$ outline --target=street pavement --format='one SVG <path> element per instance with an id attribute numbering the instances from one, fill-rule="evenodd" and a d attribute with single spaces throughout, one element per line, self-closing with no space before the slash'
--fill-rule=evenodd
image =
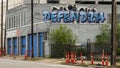
<path id="1" fill-rule="evenodd" d="M 0 58 L 0 68 L 85 68 L 87 67 L 74 66 L 64 65 L 56 64 L 48 63 L 40 62 L 26 61 L 16 60 L 6 59 Z"/>

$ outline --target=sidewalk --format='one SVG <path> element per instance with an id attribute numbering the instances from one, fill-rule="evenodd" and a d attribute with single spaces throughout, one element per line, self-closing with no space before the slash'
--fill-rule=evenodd
<path id="1" fill-rule="evenodd" d="M 60 59 L 48 58 L 35 58 L 34 62 L 41 62 L 45 63 L 58 64 L 65 63 L 65 59 L 64 58 Z M 31 59 L 29 56 L 28 60 L 25 60 L 24 57 L 25 56 L 13 56 L 11 57 L 8 55 L 4 56 L 1 58 L 5 59 L 19 60 L 27 61 L 34 61 L 32 60 Z M 84 61 L 84 64 L 88 66 L 92 66 L 90 65 L 91 63 L 91 61 Z M 97 64 L 101 64 L 101 61 L 94 61 L 95 66 Z M 77 60 L 77 65 L 81 65 L 81 61 L 79 60 Z M 110 66 L 110 63 L 109 64 Z"/>
<path id="2" fill-rule="evenodd" d="M 33 61 L 40 62 L 50 63 L 61 64 L 61 63 L 66 61 L 65 60 L 64 58 L 60 59 L 48 58 L 35 58 L 35 60 Z M 9 57 L 11 56 L 7 55 L 0 58 L 6 59 L 19 60 L 25 60 L 24 57 L 25 56 L 15 56 Z M 25 61 L 32 61 L 30 57 L 27 58 L 29 59 Z"/>

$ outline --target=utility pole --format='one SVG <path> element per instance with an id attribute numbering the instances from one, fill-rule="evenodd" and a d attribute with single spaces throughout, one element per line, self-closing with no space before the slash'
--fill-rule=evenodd
<path id="1" fill-rule="evenodd" d="M 6 54 L 6 21 L 5 22 L 5 26 L 4 24 L 5 27 L 4 34 L 5 32 L 4 37 L 4 57 Z M 8 0 L 6 0 L 6 14 L 8 10 Z M 6 20 L 8 19 L 4 19 Z"/>
<path id="2" fill-rule="evenodd" d="M 3 54 L 3 0 L 1 0 L 1 54 Z"/>
<path id="3" fill-rule="evenodd" d="M 116 29 L 117 31 L 116 26 L 116 4 L 115 0 L 112 0 L 112 15 L 111 19 L 112 17 L 111 22 L 111 65 L 114 66 L 116 65 L 116 54 L 117 46 L 117 42 L 116 37 L 117 39 Z"/>
<path id="4" fill-rule="evenodd" d="M 34 33 L 33 35 L 33 0 L 31 0 L 31 29 L 32 41 L 32 58 L 34 58 L 34 46 L 33 41 L 34 43 L 33 37 Z"/>
<path id="5" fill-rule="evenodd" d="M 91 50 L 90 39 L 87 39 L 87 60 L 90 60 L 90 56 Z"/>

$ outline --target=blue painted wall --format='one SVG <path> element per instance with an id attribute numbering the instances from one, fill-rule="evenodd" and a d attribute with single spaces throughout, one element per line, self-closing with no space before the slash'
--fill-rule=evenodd
<path id="1" fill-rule="evenodd" d="M 11 39 L 8 39 L 8 51 L 7 49 L 9 55 L 10 53 L 11 55 L 11 47 L 12 43 Z"/>
<path id="2" fill-rule="evenodd" d="M 13 53 L 16 55 L 18 55 L 17 46 L 17 38 L 13 38 Z"/>
<path id="3" fill-rule="evenodd" d="M 24 55 L 26 50 L 26 38 L 27 37 L 23 36 L 21 38 L 21 55 Z"/>

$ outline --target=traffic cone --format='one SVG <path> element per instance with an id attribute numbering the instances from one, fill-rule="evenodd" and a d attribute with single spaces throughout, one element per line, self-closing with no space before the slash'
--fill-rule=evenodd
<path id="1" fill-rule="evenodd" d="M 74 51 L 74 61 L 76 64 L 77 60 L 76 53 Z"/>
<path id="2" fill-rule="evenodd" d="M 16 56 L 13 52 L 13 60 L 14 58 L 15 60 Z"/>
<path id="3" fill-rule="evenodd" d="M 76 55 L 74 51 L 72 55 L 73 55 L 73 59 L 72 57 L 73 60 L 72 63 L 76 63 L 76 56 L 74 55 Z"/>
<path id="4" fill-rule="evenodd" d="M 104 67 L 104 55 L 102 55 L 102 64 Z"/>
<path id="5" fill-rule="evenodd" d="M 69 54 L 69 52 L 66 52 L 66 63 L 70 63 Z"/>
<path id="6" fill-rule="evenodd" d="M 74 63 L 74 57 L 72 56 L 74 56 L 72 51 L 71 53 L 71 63 Z"/>
<path id="7" fill-rule="evenodd" d="M 26 50 L 25 53 L 24 57 L 25 57 L 26 60 L 28 57 L 28 50 Z"/>
<path id="8" fill-rule="evenodd" d="M 91 55 L 91 63 L 93 66 L 94 63 L 93 54 L 91 52 L 90 57 Z"/>
<path id="9" fill-rule="evenodd" d="M 106 53 L 106 66 L 108 66 L 108 55 Z"/>
<path id="10" fill-rule="evenodd" d="M 80 52 L 81 63 L 84 64 L 82 54 L 82 52 Z"/>
<path id="11" fill-rule="evenodd" d="M 13 53 L 12 51 L 10 54 L 10 57 L 12 57 Z"/>

